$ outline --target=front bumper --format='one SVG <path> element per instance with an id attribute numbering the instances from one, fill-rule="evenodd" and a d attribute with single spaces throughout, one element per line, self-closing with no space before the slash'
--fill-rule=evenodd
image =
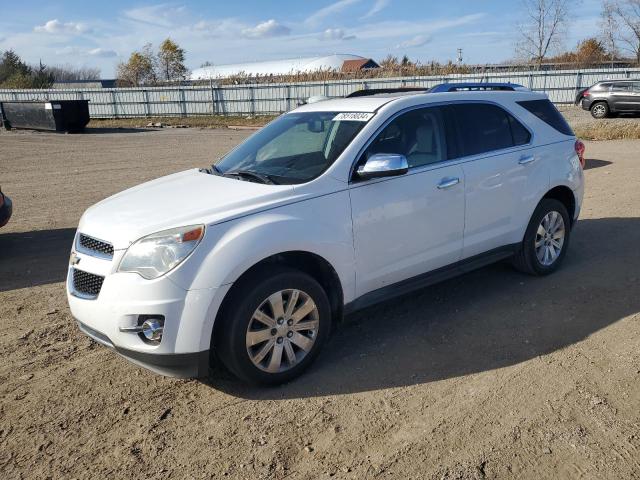
<path id="1" fill-rule="evenodd" d="M 155 372 L 170 376 L 185 377 L 201 376 L 207 373 L 205 367 L 208 363 L 213 322 L 228 287 L 192 290 L 186 290 L 178 286 L 166 275 L 154 280 L 147 280 L 135 273 L 114 272 L 124 251 L 115 251 L 112 261 L 76 252 L 75 257 L 81 259 L 78 263 L 69 267 L 67 282 L 67 295 L 71 312 L 83 332 L 98 342 L 114 350 L 131 361 Z M 138 325 L 140 315 L 165 317 L 162 341 L 158 344 L 152 344 L 146 341 L 137 333 L 120 330 Z M 105 277 L 99 293 L 95 299 L 84 298 L 76 292 L 73 286 L 73 268 Z"/>
<path id="2" fill-rule="evenodd" d="M 91 328 L 77 320 L 79 329 L 88 336 L 97 342 L 105 346 L 114 350 L 119 354 L 131 362 L 155 372 L 166 376 L 182 378 L 202 377 L 207 375 L 210 362 L 210 350 L 192 353 L 172 354 L 163 354 L 147 353 L 128 349 L 116 346 L 107 336 Z"/>

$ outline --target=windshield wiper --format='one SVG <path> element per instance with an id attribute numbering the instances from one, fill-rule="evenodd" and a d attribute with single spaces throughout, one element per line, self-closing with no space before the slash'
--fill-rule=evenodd
<path id="1" fill-rule="evenodd" d="M 226 176 L 232 176 L 243 177 L 249 179 L 257 180 L 259 183 L 270 184 L 278 184 L 272 178 L 272 177 L 268 175 L 247 170 L 235 170 L 233 171 L 228 171 L 221 175 Z"/>

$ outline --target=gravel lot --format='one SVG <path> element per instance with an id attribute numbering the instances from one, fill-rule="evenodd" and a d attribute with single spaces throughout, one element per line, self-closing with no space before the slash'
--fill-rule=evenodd
<path id="1" fill-rule="evenodd" d="M 247 132 L 196 129 L 151 131 L 133 130 L 97 130 L 81 135 L 20 132 L 0 133 L 0 185 L 14 199 L 14 217 L 0 235 L 0 478 L 173 478 L 497 478 L 640 478 L 640 140 L 587 143 L 586 199 L 564 267 L 550 278 L 531 278 L 517 273 L 505 264 L 494 265 L 403 298 L 366 310 L 345 320 L 311 370 L 299 380 L 277 389 L 244 388 L 221 370 L 212 384 L 164 378 L 141 370 L 80 334 L 68 311 L 63 284 L 70 246 L 80 214 L 92 203 L 134 184 L 189 167 L 205 165 L 246 136 Z"/>

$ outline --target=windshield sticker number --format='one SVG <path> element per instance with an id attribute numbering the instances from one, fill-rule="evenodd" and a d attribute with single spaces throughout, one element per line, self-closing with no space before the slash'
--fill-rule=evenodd
<path id="1" fill-rule="evenodd" d="M 374 114 L 373 113 L 357 112 L 347 112 L 343 113 L 338 113 L 331 121 L 351 121 L 366 122 L 372 118 Z"/>

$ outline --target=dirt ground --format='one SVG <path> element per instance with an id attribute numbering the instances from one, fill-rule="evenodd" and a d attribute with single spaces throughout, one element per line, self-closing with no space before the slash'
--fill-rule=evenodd
<path id="1" fill-rule="evenodd" d="M 79 333 L 68 311 L 63 284 L 74 229 L 82 212 L 91 204 L 128 186 L 189 167 L 206 165 L 248 135 L 243 131 L 180 129 L 155 131 L 102 129 L 79 135 L 22 132 L 0 133 L 0 185 L 14 199 L 14 217 L 0 235 L 0 479 L 56 479 L 137 478 L 179 479 L 240 478 L 416 478 L 592 478 L 625 479 L 640 477 L 640 140 L 587 143 L 586 198 L 563 269 L 548 278 L 525 277 L 501 263 L 353 315 L 340 325 L 316 363 L 301 379 L 279 388 L 255 389 L 243 386 L 221 370 L 212 383 L 164 378 L 138 368 Z"/>

